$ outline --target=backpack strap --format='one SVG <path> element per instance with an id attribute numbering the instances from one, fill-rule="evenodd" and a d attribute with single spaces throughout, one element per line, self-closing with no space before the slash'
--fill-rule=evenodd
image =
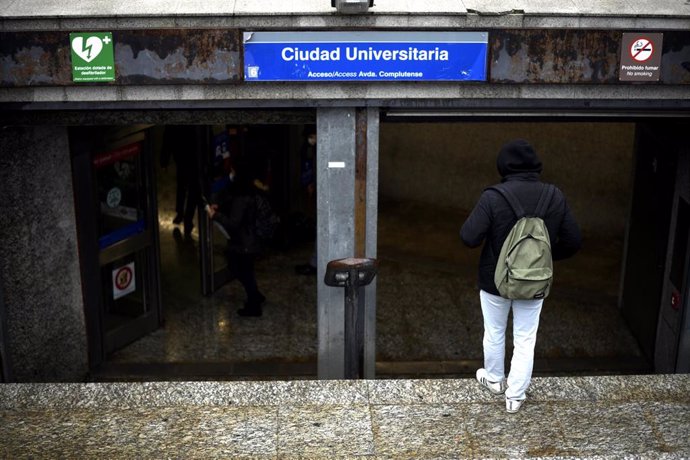
<path id="1" fill-rule="evenodd" d="M 545 184 L 541 192 L 540 197 L 535 210 L 535 216 L 540 218 L 544 217 L 553 198 L 555 191 L 555 186 L 551 184 Z"/>
<path id="2" fill-rule="evenodd" d="M 512 209 L 518 219 L 527 216 L 527 214 L 517 198 L 504 184 L 497 184 L 487 188 L 486 190 L 494 190 L 501 194 L 506 200 Z M 551 184 L 544 184 L 541 191 L 540 195 L 534 214 L 537 217 L 543 218 L 552 200 L 555 193 L 555 187 Z"/>
<path id="3" fill-rule="evenodd" d="M 512 209 L 518 219 L 523 218 L 526 214 L 524 209 L 515 195 L 503 184 L 497 184 L 487 188 L 487 190 L 495 190 L 504 197 Z"/>

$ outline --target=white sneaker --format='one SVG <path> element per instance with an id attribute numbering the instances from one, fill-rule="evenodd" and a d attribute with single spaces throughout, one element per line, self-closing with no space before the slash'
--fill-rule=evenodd
<path id="1" fill-rule="evenodd" d="M 507 387 L 505 379 L 499 382 L 492 382 L 488 380 L 488 374 L 484 368 L 479 368 L 476 373 L 476 378 L 478 382 L 492 393 L 496 395 L 502 394 L 506 391 Z"/>
<path id="2" fill-rule="evenodd" d="M 508 413 L 514 413 L 518 412 L 524 400 L 518 400 L 506 399 L 506 409 Z"/>

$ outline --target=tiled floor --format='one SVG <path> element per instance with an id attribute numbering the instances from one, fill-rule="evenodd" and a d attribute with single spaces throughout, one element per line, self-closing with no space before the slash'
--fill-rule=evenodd
<path id="1" fill-rule="evenodd" d="M 160 195 L 162 288 L 165 317 L 164 327 L 109 356 L 107 379 L 125 378 L 127 373 L 151 374 L 155 366 L 179 365 L 167 378 L 204 378 L 232 378 L 276 375 L 301 377 L 314 375 L 317 350 L 316 308 L 316 278 L 294 274 L 293 266 L 308 261 L 313 244 L 307 243 L 279 251 L 271 251 L 257 263 L 257 276 L 260 287 L 268 299 L 262 318 L 240 318 L 234 312 L 244 301 L 243 291 L 237 282 L 230 283 L 209 298 L 200 295 L 197 236 L 195 231 L 191 240 L 174 237 L 170 202 L 172 193 L 168 187 Z M 464 249 L 459 242 L 458 231 L 464 217 L 453 210 L 417 206 L 413 203 L 381 203 L 379 222 L 379 249 L 380 271 L 377 277 L 377 360 L 384 375 L 459 374 L 471 374 L 482 358 L 482 321 L 475 281 L 479 251 Z M 563 372 L 646 372 L 646 366 L 636 342 L 616 307 L 622 250 L 620 241 L 588 239 L 581 253 L 572 260 L 556 263 L 556 285 L 543 310 L 536 351 L 536 372 L 544 374 Z M 149 364 L 148 371 L 142 371 L 144 364 Z"/>

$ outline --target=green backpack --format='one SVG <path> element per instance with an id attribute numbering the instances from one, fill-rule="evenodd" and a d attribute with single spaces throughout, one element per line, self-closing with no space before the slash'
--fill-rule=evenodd
<path id="1" fill-rule="evenodd" d="M 555 186 L 546 183 L 542 190 L 534 215 L 528 216 L 514 194 L 502 183 L 488 188 L 498 192 L 506 199 L 518 219 L 504 242 L 499 255 L 494 277 L 494 281 L 501 296 L 508 299 L 519 300 L 528 300 L 543 299 L 548 296 L 553 279 L 553 268 L 550 239 L 543 218 L 555 192 Z"/>

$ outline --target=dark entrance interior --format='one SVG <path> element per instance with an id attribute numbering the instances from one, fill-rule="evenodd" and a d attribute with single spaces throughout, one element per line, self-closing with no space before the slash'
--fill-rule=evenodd
<path id="1" fill-rule="evenodd" d="M 458 231 L 484 188 L 500 180 L 495 163 L 499 147 L 511 139 L 524 138 L 533 143 L 544 164 L 543 180 L 554 183 L 563 190 L 584 233 L 584 249 L 572 259 L 556 263 L 555 288 L 544 306 L 536 350 L 535 373 L 549 375 L 565 373 L 644 373 L 654 370 L 654 353 L 673 198 L 676 181 L 676 163 L 683 129 L 679 123 L 613 119 L 576 119 L 561 121 L 538 118 L 526 122 L 428 117 L 418 118 L 387 116 L 381 126 L 379 256 L 383 269 L 378 283 L 377 360 L 380 372 L 470 374 L 482 363 L 482 320 L 476 284 L 479 251 L 462 247 Z"/>
<path id="2" fill-rule="evenodd" d="M 312 125 L 301 120 L 293 123 L 248 123 L 196 125 L 157 125 L 144 128 L 151 145 L 150 154 L 155 179 L 160 249 L 160 268 L 162 327 L 109 354 L 95 376 L 97 380 L 206 379 L 253 378 L 284 376 L 316 376 L 316 280 L 314 276 L 295 275 L 294 266 L 308 262 L 314 248 L 315 210 L 300 181 L 301 158 L 307 133 Z M 245 301 L 244 290 L 234 279 L 225 255 L 226 239 L 203 213 L 193 212 L 192 227 L 177 217 L 176 200 L 178 181 L 190 180 L 189 169 L 193 169 L 191 188 L 197 187 L 197 200 L 213 202 L 215 193 L 222 188 L 232 164 L 240 158 L 251 164 L 268 196 L 274 209 L 281 218 L 281 225 L 265 252 L 257 259 L 256 272 L 259 288 L 268 297 L 262 318 L 239 318 L 236 313 Z M 182 131 L 194 141 L 184 141 L 178 136 Z M 167 150 L 176 148 L 181 144 L 185 144 L 185 152 Z"/>
<path id="3" fill-rule="evenodd" d="M 528 122 L 433 119 L 424 121 L 383 117 L 380 144 L 378 250 L 381 263 L 377 294 L 377 375 L 381 377 L 472 375 L 481 359 L 482 322 L 475 283 L 478 252 L 462 248 L 458 235 L 459 227 L 484 187 L 496 181 L 495 156 L 501 143 L 520 136 L 533 142 L 545 165 L 544 180 L 557 184 L 565 193 L 584 231 L 585 247 L 574 259 L 557 264 L 557 284 L 545 307 L 537 347 L 536 374 L 640 373 L 653 371 L 653 349 L 663 271 L 665 241 L 643 251 L 635 241 L 646 241 L 650 232 L 660 235 L 668 231 L 676 145 L 648 144 L 644 132 L 660 133 L 660 125 L 634 120 L 532 120 Z M 315 378 L 316 374 L 316 277 L 296 275 L 293 267 L 309 260 L 314 248 L 309 220 L 314 212 L 299 186 L 300 156 L 306 122 L 294 123 L 202 125 L 197 157 L 207 177 L 219 137 L 226 136 L 232 148 L 249 155 L 257 153 L 270 164 L 271 196 L 286 225 L 284 236 L 257 264 L 257 278 L 269 297 L 262 319 L 239 319 L 234 313 L 244 299 L 238 282 L 225 283 L 222 277 L 224 240 L 210 230 L 215 287 L 205 287 L 200 238 L 205 224 L 195 219 L 195 228 L 186 239 L 181 225 L 174 224 L 175 166 L 164 169 L 159 165 L 165 126 L 148 126 L 157 197 L 163 327 L 110 354 L 96 378 L 102 380 L 141 379 Z M 653 265 L 660 284 L 642 295 L 637 281 Z M 649 154 L 656 159 L 658 175 L 647 177 L 640 165 Z M 642 216 L 650 209 L 662 215 L 653 225 Z M 635 198 L 644 190 L 652 190 L 643 201 Z"/>

